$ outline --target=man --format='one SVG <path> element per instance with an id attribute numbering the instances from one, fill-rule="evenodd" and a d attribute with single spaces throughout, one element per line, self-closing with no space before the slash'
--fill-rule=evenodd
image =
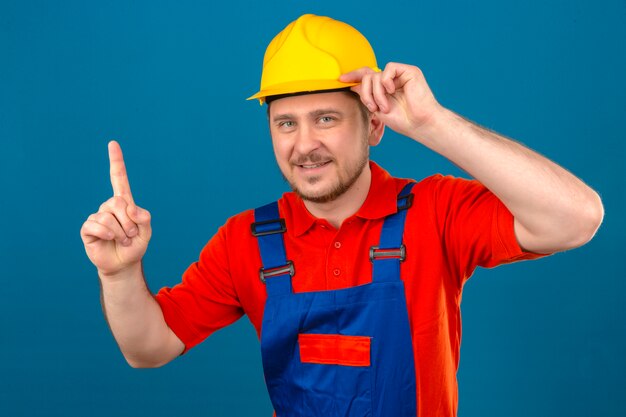
<path id="1" fill-rule="evenodd" d="M 439 105 L 418 68 L 391 62 L 380 72 L 368 41 L 354 28 L 329 18 L 305 14 L 276 36 L 266 51 L 260 92 L 252 97 L 267 102 L 269 125 L 277 163 L 293 190 L 275 203 L 234 216 L 214 236 L 175 288 L 164 288 L 154 298 L 145 285 L 141 262 L 151 236 L 150 213 L 134 204 L 119 144 L 109 143 L 113 196 L 88 218 L 81 231 L 87 254 L 99 271 L 105 315 L 126 359 L 134 367 L 157 367 L 168 362 L 246 313 L 260 336 L 267 388 L 278 416 L 456 416 L 457 400 L 456 374 L 460 345 L 460 304 L 462 285 L 477 266 L 489 267 L 578 247 L 591 239 L 602 221 L 603 207 L 596 193 L 561 167 L 517 143 L 477 126 Z M 369 147 L 379 144 L 386 126 L 450 159 L 478 181 L 469 181 L 436 175 L 418 182 L 393 178 L 369 159 Z"/>

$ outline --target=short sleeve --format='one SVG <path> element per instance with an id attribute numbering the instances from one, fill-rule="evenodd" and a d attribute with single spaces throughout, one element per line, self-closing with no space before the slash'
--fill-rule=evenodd
<path id="1" fill-rule="evenodd" d="M 202 250 L 198 261 L 194 263 L 185 271 L 181 283 L 171 288 L 162 288 L 155 297 L 161 307 L 165 319 L 168 325 L 183 342 L 187 350 L 201 342 L 215 331 L 232 323 L 242 316 L 243 312 L 231 278 L 226 238 L 226 226 L 223 226 Z"/>
<path id="2" fill-rule="evenodd" d="M 515 236 L 513 215 L 497 197 L 478 181 L 451 177 L 435 176 L 433 182 L 434 217 L 440 232 L 449 265 L 463 281 L 470 277 L 476 267 L 480 266 L 488 268 L 507 263 L 523 260 L 539 258 L 544 255 L 527 252 L 520 247 Z"/>

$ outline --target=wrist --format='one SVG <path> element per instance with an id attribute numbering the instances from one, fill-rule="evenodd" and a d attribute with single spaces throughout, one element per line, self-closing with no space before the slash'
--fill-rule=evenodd
<path id="1" fill-rule="evenodd" d="M 413 130 L 408 136 L 414 140 L 428 147 L 442 137 L 445 131 L 449 129 L 454 122 L 454 119 L 459 117 L 454 113 L 441 105 L 437 105 L 423 121 L 417 126 Z"/>
<path id="2" fill-rule="evenodd" d="M 107 283 L 126 282 L 133 279 L 138 277 L 143 280 L 143 271 L 142 262 L 138 261 L 121 269 L 117 271 L 108 271 L 98 270 L 98 274 L 99 278 L 103 284 Z"/>

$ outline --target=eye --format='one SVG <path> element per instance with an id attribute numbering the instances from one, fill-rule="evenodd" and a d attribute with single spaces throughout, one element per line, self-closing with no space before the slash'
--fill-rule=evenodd
<path id="1" fill-rule="evenodd" d="M 289 129 L 295 127 L 295 122 L 288 120 L 283 120 L 285 121 L 281 121 L 277 124 L 279 128 L 284 129 Z"/>
<path id="2" fill-rule="evenodd" d="M 337 118 L 333 116 L 327 115 L 323 116 L 320 116 L 318 119 L 318 124 L 325 126 L 332 126 L 337 120 Z"/>

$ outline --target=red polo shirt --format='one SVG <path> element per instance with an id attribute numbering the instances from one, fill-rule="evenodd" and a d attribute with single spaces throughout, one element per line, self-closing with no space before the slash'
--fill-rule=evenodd
<path id="1" fill-rule="evenodd" d="M 460 308 L 462 286 L 477 266 L 490 267 L 513 261 L 539 257 L 535 254 L 523 252 L 515 239 L 512 215 L 494 195 L 478 182 L 436 175 L 421 181 L 413 187 L 414 203 L 407 213 L 404 240 L 407 256 L 401 268 L 401 277 L 404 282 L 415 356 L 419 417 L 456 416 L 457 400 L 456 372 L 458 367 L 461 331 Z M 258 273 L 261 263 L 257 242 L 250 231 L 254 211 L 249 210 L 230 218 L 202 250 L 199 260 L 187 269 L 180 284 L 172 288 L 162 288 L 156 296 L 168 324 L 189 349 L 202 341 L 213 332 L 246 314 L 260 335 L 266 292 Z M 313 217 L 295 193 L 286 193 L 279 201 L 279 210 L 288 227 L 284 237 L 287 258 L 294 262 L 296 274 L 293 279 L 293 287 L 296 292 L 337 289 L 364 284 L 371 281 L 372 265 L 369 259 L 369 248 L 378 243 L 384 217 L 395 212 L 397 195 L 408 180 L 393 178 L 375 163 L 371 163 L 372 183 L 366 200 L 358 212 L 344 221 L 338 230 L 324 220 Z"/>

